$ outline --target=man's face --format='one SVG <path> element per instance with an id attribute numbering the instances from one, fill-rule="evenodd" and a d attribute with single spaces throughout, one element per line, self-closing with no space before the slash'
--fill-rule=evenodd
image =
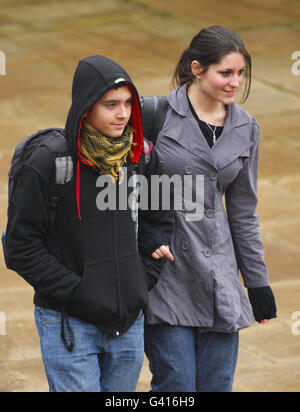
<path id="1" fill-rule="evenodd" d="M 132 94 L 128 86 L 123 86 L 117 89 L 112 89 L 103 95 L 100 100 L 95 103 L 87 115 L 87 120 L 94 128 L 107 137 L 112 138 L 116 138 L 121 136 L 130 118 L 132 110 L 132 103 L 133 99 Z"/>

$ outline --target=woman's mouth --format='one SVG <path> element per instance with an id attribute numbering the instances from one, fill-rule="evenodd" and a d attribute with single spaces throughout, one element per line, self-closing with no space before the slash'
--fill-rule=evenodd
<path id="1" fill-rule="evenodd" d="M 223 90 L 227 95 L 231 97 L 235 95 L 237 91 L 238 90 Z"/>

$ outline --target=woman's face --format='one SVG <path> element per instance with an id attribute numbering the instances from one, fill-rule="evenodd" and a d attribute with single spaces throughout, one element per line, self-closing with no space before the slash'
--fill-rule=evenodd
<path id="1" fill-rule="evenodd" d="M 236 94 L 243 82 L 245 67 L 245 61 L 243 55 L 237 52 L 235 53 L 231 53 L 223 57 L 220 62 L 216 64 L 212 64 L 206 72 L 197 74 L 196 76 L 199 81 L 199 86 L 202 92 L 212 99 L 219 101 L 225 104 L 233 103 Z"/>

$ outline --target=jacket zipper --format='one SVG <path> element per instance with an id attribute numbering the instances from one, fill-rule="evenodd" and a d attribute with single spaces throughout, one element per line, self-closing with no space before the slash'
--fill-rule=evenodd
<path id="1" fill-rule="evenodd" d="M 114 215 L 114 242 L 115 262 L 115 266 L 117 278 L 117 292 L 119 296 L 119 302 L 118 300 L 119 308 L 119 313 L 120 319 L 119 330 L 117 330 L 114 334 L 115 336 L 119 336 L 123 317 L 124 315 L 124 304 L 123 300 L 121 282 L 119 266 L 119 259 L 117 242 L 118 236 L 118 232 L 117 228 L 118 224 L 118 209 L 119 205 L 118 204 L 115 212 Z M 117 186 L 116 197 L 118 203 L 119 195 L 119 174 L 116 183 Z"/>

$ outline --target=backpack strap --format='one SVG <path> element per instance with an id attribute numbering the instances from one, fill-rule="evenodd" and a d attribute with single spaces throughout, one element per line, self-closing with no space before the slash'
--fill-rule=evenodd
<path id="1" fill-rule="evenodd" d="M 153 144 L 155 144 L 159 133 L 165 121 L 166 116 L 169 106 L 168 101 L 166 96 L 147 96 L 141 98 L 142 112 L 143 132 L 144 136 L 151 140 Z"/>
<path id="2" fill-rule="evenodd" d="M 145 164 L 148 164 L 150 162 L 151 158 L 151 154 L 150 154 L 153 148 L 153 143 L 146 138 L 144 136 L 143 151 L 143 152 L 145 156 Z"/>
<path id="3" fill-rule="evenodd" d="M 49 193 L 50 219 L 49 244 L 51 250 L 56 252 L 56 256 L 60 256 L 60 250 L 58 246 L 55 228 L 56 209 L 65 196 L 71 185 L 69 184 L 72 180 L 74 172 L 74 162 L 66 139 L 61 129 L 50 129 L 52 132 L 48 139 L 41 145 L 48 148 L 48 149 L 53 155 L 55 159 L 55 179 L 53 184 Z"/>
<path id="4" fill-rule="evenodd" d="M 69 156 L 71 155 L 69 147 L 66 138 L 63 133 L 63 129 L 48 129 L 44 131 L 43 132 L 44 135 L 48 130 L 52 132 L 51 133 L 47 139 L 43 142 L 41 146 L 47 147 L 51 153 L 52 152 L 55 156 L 56 157 L 65 156 Z"/>
<path id="5" fill-rule="evenodd" d="M 69 185 L 67 184 L 71 182 L 73 175 L 73 170 L 74 166 L 73 159 L 71 155 L 70 150 L 68 146 L 67 141 L 61 129 L 50 129 L 52 133 L 50 137 L 41 145 L 48 148 L 55 158 L 55 182 L 52 189 L 50 197 L 50 206 L 55 209 L 58 204 L 63 198 Z"/>

